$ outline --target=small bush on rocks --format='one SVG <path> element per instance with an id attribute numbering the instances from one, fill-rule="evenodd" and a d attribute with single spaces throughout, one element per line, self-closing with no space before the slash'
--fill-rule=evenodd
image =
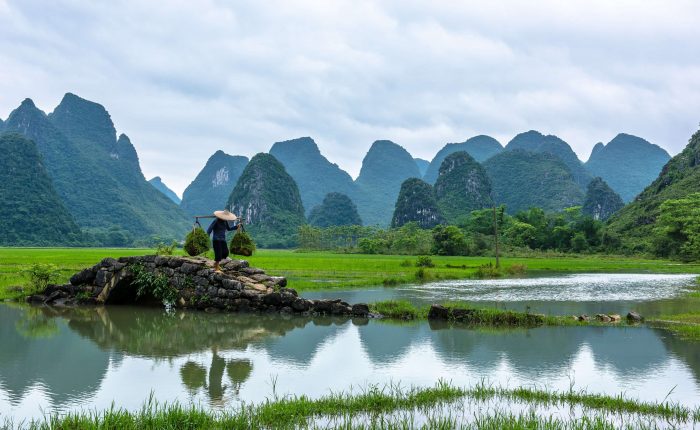
<path id="1" fill-rule="evenodd" d="M 28 287 L 29 293 L 34 293 L 44 291 L 49 284 L 56 282 L 60 275 L 60 273 L 55 265 L 51 264 L 37 264 L 39 263 L 33 265 L 23 273 L 29 278 Z"/>
<path id="2" fill-rule="evenodd" d="M 170 256 L 174 254 L 175 249 L 177 249 L 177 243 L 176 241 L 172 241 L 170 245 L 168 245 L 163 242 L 159 242 L 156 246 L 156 255 L 161 255 L 161 256 L 165 255 Z"/>

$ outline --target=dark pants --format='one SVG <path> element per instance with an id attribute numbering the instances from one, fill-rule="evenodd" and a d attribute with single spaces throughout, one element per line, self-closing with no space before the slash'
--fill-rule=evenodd
<path id="1" fill-rule="evenodd" d="M 215 261 L 218 262 L 228 257 L 229 253 L 227 242 L 222 240 L 213 240 L 213 247 L 215 255 Z"/>

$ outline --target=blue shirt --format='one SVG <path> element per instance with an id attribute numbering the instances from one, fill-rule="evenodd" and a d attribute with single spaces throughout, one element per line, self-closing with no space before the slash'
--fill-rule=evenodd
<path id="1" fill-rule="evenodd" d="M 233 227 L 229 226 L 228 221 L 221 220 L 217 218 L 210 225 L 207 230 L 207 234 L 211 235 L 213 231 L 213 240 L 217 240 L 226 241 L 226 232 L 229 231 L 235 230 L 239 227 L 236 223 Z"/>

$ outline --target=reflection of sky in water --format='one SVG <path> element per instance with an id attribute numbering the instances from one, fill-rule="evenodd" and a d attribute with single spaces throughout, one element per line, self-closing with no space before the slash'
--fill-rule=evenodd
<path id="1" fill-rule="evenodd" d="M 428 323 L 397 324 L 375 321 L 360 326 L 347 322 L 309 321 L 301 328 L 274 329 L 268 325 L 269 335 L 256 337 L 234 349 L 219 347 L 221 339 L 204 340 L 205 348 L 188 349 L 166 358 L 102 349 L 88 336 L 76 334 L 62 319 L 58 319 L 59 334 L 52 338 L 29 338 L 18 336 L 8 315 L 17 318 L 20 311 L 0 306 L 0 314 L 9 325 L 0 330 L 0 343 L 14 347 L 15 354 L 0 351 L 0 414 L 19 420 L 51 410 L 109 408 L 112 403 L 130 409 L 138 409 L 152 392 L 159 401 L 192 402 L 214 408 L 229 407 L 245 402 L 260 402 L 272 396 L 274 386 L 278 395 L 305 394 L 314 397 L 341 390 L 360 390 L 368 384 L 395 382 L 404 385 L 433 385 L 440 377 L 458 385 L 470 385 L 483 381 L 510 387 L 526 385 L 567 391 L 572 381 L 579 388 L 615 394 L 625 392 L 628 396 L 649 400 L 661 400 L 675 387 L 670 399 L 690 405 L 699 403 L 700 345 L 681 341 L 663 332 L 647 328 L 583 327 L 550 327 L 494 331 L 484 331 L 461 328 L 433 330 Z M 53 374 L 78 375 L 85 363 L 67 352 L 65 348 L 77 348 L 81 356 L 94 360 L 101 370 L 79 380 L 56 378 Z M 221 364 L 247 360 L 252 364 L 249 375 L 238 387 Z M 180 370 L 189 362 L 208 374 L 201 377 L 201 385 L 189 390 L 184 385 Z M 111 320 L 95 319 L 94 325 L 109 324 L 125 318 Z M 235 327 L 238 317 L 230 316 L 222 320 Z M 220 367 L 219 379 L 211 377 L 212 367 Z M 18 364 L 33 359 L 35 364 L 26 368 Z M 43 356 L 26 357 L 33 351 L 44 351 Z M 53 350 L 49 354 L 41 345 L 49 345 Z M 175 325 L 181 319 L 168 317 Z M 155 333 L 143 333 L 144 340 Z M 211 380 L 221 386 L 209 387 Z"/>
<path id="2" fill-rule="evenodd" d="M 572 274 L 568 275 L 527 278 L 478 280 L 474 279 L 441 281 L 424 284 L 382 288 L 358 289 L 347 291 L 324 291 L 304 293 L 309 298 L 341 298 L 350 303 L 369 303 L 392 299 L 403 299 L 419 304 L 438 303 L 448 301 L 464 301 L 519 310 L 523 310 L 527 307 L 534 311 L 550 314 L 611 313 L 625 313 L 631 310 L 643 311 L 649 315 L 658 313 L 653 306 L 639 306 L 639 304 L 671 299 L 694 286 L 697 275 L 681 274 Z"/>

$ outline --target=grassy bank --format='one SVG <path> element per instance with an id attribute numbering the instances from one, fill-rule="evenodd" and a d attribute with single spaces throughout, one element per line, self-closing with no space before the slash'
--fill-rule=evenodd
<path id="1" fill-rule="evenodd" d="M 480 384 L 470 388 L 459 388 L 443 381 L 433 387 L 403 389 L 397 386 L 371 386 L 356 393 L 333 393 L 317 399 L 310 399 L 304 396 L 288 396 L 270 399 L 258 405 L 245 405 L 237 410 L 212 412 L 197 406 L 184 406 L 177 404 L 159 404 L 153 400 L 146 403 L 139 411 L 133 412 L 115 408 L 105 411 L 91 411 L 48 416 L 41 420 L 21 427 L 36 429 L 101 429 L 108 428 L 131 429 L 194 429 L 217 428 L 238 429 L 261 428 L 422 428 L 530 429 L 534 428 L 567 429 L 653 428 L 658 424 L 675 426 L 697 422 L 700 417 L 699 409 L 692 409 L 669 402 L 657 403 L 638 401 L 621 396 L 609 396 L 576 391 L 557 392 L 525 388 L 506 389 Z M 510 412 L 510 405 L 525 406 L 526 412 Z M 552 414 L 551 406 L 568 410 L 564 415 Z"/>
<path id="2" fill-rule="evenodd" d="M 318 289 L 363 287 L 381 285 L 395 285 L 404 283 L 423 282 L 440 279 L 456 279 L 474 277 L 479 268 L 494 260 L 486 257 L 455 257 L 431 256 L 434 267 L 428 268 L 416 267 L 417 256 L 405 256 L 315 253 L 301 253 L 285 250 L 261 250 L 248 259 L 252 265 L 263 268 L 273 275 L 287 276 L 290 286 L 300 291 Z M 146 254 L 154 252 L 147 249 L 67 248 L 0 248 L 0 299 L 16 297 L 22 294 L 12 288 L 23 285 L 27 279 L 21 274 L 34 263 L 55 264 L 60 272 L 59 282 L 65 282 L 74 272 L 94 264 L 103 258 Z M 563 257 L 502 258 L 503 267 L 526 267 L 528 275 L 562 272 L 607 272 L 700 273 L 700 264 L 683 264 L 669 261 L 603 256 L 574 255 Z"/>
<path id="3" fill-rule="evenodd" d="M 664 314 L 649 320 L 648 323 L 652 326 L 663 328 L 672 332 L 683 338 L 700 341 L 700 277 L 697 278 L 697 290 L 686 294 L 685 299 L 690 307 L 697 310 L 695 311 L 672 314 Z"/>
<path id="4" fill-rule="evenodd" d="M 567 326 L 576 325 L 613 325 L 612 323 L 600 323 L 594 320 L 587 322 L 581 322 L 574 319 L 570 316 L 554 316 L 489 308 L 480 308 L 468 303 L 452 302 L 447 302 L 442 304 L 450 314 L 447 322 L 455 322 L 473 326 L 496 327 L 531 327 L 545 325 Z M 404 320 L 427 320 L 430 307 L 429 305 L 417 306 L 410 302 L 403 300 L 388 300 L 370 304 L 370 312 L 382 314 L 385 318 Z M 614 324 L 615 325 L 626 324 L 625 320 Z"/>

